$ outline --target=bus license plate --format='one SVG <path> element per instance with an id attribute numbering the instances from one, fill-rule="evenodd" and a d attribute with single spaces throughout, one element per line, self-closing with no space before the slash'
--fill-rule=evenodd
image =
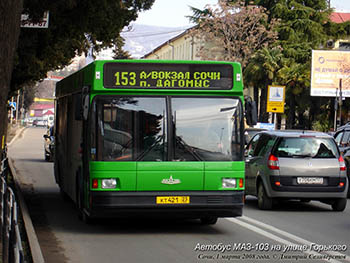
<path id="1" fill-rule="evenodd" d="M 317 177 L 298 177 L 297 179 L 297 183 L 300 184 L 323 184 L 323 178 Z"/>
<path id="2" fill-rule="evenodd" d="M 156 203 L 159 204 L 189 204 L 190 202 L 190 197 L 188 196 L 157 196 L 156 199 Z"/>

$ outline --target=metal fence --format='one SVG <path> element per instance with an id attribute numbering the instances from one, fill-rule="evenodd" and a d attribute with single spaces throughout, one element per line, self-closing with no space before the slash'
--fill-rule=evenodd
<path id="1" fill-rule="evenodd" d="M 9 167 L 6 149 L 2 155 L 0 178 L 0 225 L 1 233 L 0 237 L 2 245 L 2 263 L 19 263 L 24 262 L 24 255 L 20 233 L 18 223 L 17 204 L 13 190 L 8 186 L 7 182 L 9 171 Z"/>

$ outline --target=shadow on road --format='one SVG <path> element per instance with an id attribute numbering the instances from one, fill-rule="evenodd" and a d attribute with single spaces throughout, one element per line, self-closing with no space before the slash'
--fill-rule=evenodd
<path id="1" fill-rule="evenodd" d="M 24 194 L 34 226 L 43 226 L 48 225 L 56 231 L 74 232 L 81 233 L 92 234 L 96 233 L 103 234 L 166 234 L 188 234 L 192 236 L 198 234 L 216 235 L 222 233 L 219 229 L 214 226 L 206 225 L 202 225 L 199 220 L 186 220 L 167 218 L 152 218 L 140 216 L 131 218 L 105 219 L 95 219 L 92 224 L 87 224 L 78 219 L 78 212 L 73 202 L 60 194 L 58 188 L 54 191 L 50 188 L 41 188 L 36 187 L 36 192 L 30 191 L 25 191 Z"/>
<path id="2" fill-rule="evenodd" d="M 318 201 L 302 202 L 298 200 L 282 200 L 275 203 L 272 210 L 264 210 L 264 212 L 279 212 L 283 211 L 288 212 L 286 211 L 305 212 L 330 212 L 334 213 L 330 205 L 325 204 Z M 248 197 L 246 200 L 245 206 L 255 210 L 259 210 L 257 198 L 253 197 Z"/>

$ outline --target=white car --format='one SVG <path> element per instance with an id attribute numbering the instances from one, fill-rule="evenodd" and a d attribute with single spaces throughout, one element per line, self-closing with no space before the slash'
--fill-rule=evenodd
<path id="1" fill-rule="evenodd" d="M 47 121 L 41 120 L 34 120 L 33 122 L 33 126 L 36 127 L 43 127 L 47 125 Z"/>

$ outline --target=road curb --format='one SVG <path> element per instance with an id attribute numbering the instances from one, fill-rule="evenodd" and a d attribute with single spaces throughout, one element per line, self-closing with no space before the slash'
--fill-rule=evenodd
<path id="1" fill-rule="evenodd" d="M 17 131 L 15 136 L 13 137 L 9 143 L 7 143 L 7 146 L 10 146 L 22 133 L 23 135 L 23 133 L 26 128 L 27 127 L 23 127 L 18 130 L 20 131 Z"/>
<path id="2" fill-rule="evenodd" d="M 16 169 L 14 167 L 13 161 L 10 157 L 9 160 L 9 166 L 12 174 L 17 195 L 19 206 L 20 207 L 28 240 L 31 253 L 32 257 L 33 263 L 44 263 L 45 261 L 41 250 L 40 245 L 31 220 L 26 203 L 22 194 L 20 185 L 18 182 L 18 178 L 16 173 Z"/>

